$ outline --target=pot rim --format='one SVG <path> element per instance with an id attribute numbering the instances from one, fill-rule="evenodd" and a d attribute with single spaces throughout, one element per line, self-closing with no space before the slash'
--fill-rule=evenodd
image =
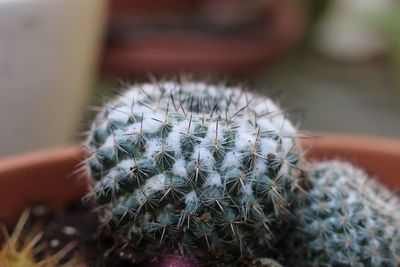
<path id="1" fill-rule="evenodd" d="M 7 158 L 0 159 L 0 220 L 10 222 L 18 216 L 23 209 L 32 204 L 41 203 L 46 205 L 51 209 L 59 209 L 71 202 L 80 198 L 86 194 L 90 179 L 77 175 L 80 173 L 74 171 L 79 163 L 84 159 L 86 152 L 77 146 L 66 148 L 61 147 L 32 152 Z M 301 145 L 308 151 L 306 155 L 308 160 L 317 160 L 337 158 L 349 161 L 366 169 L 368 173 L 375 177 L 388 187 L 392 189 L 400 188 L 400 178 L 396 170 L 400 163 L 400 140 L 354 135 L 332 134 L 318 134 L 316 138 L 301 139 Z"/>

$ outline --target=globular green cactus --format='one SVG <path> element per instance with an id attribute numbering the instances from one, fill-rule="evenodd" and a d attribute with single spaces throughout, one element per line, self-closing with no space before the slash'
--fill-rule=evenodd
<path id="1" fill-rule="evenodd" d="M 296 146 L 297 131 L 278 107 L 268 98 L 258 96 L 237 88 L 194 82 L 162 82 L 135 85 L 112 101 L 100 112 L 91 129 L 87 143 L 92 152 L 88 165 L 94 181 L 92 193 L 101 205 L 102 219 L 111 226 L 119 240 L 123 239 L 122 256 L 134 258 L 135 249 L 152 257 L 161 251 L 178 249 L 182 252 L 209 251 L 209 255 L 218 255 L 220 261 L 237 259 L 246 256 L 255 257 L 266 252 L 279 238 L 283 231 L 278 227 L 286 222 L 294 196 L 293 192 L 299 184 L 298 167 L 300 153 Z"/>
<path id="2" fill-rule="evenodd" d="M 371 179 L 361 170 L 348 163 L 342 163 L 338 161 L 330 161 L 311 164 L 310 175 L 311 189 L 300 205 L 295 214 L 296 229 L 288 235 L 288 241 L 286 247 L 286 257 L 297 266 L 356 266 L 379 267 L 386 266 L 397 267 L 400 263 L 400 199 L 377 182 Z"/>

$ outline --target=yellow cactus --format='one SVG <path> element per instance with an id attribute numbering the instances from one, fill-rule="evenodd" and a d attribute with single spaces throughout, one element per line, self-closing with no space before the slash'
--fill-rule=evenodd
<path id="1" fill-rule="evenodd" d="M 4 236 L 3 240 L 3 244 L 0 244 L 0 266 L 3 267 L 73 267 L 77 266 L 84 267 L 79 257 L 74 257 L 70 260 L 62 264 L 60 262 L 67 254 L 71 252 L 76 245 L 75 241 L 70 243 L 54 255 L 49 255 L 40 260 L 36 257 L 39 253 L 43 253 L 46 247 L 46 243 L 39 243 L 44 233 L 41 231 L 33 231 L 29 234 L 23 237 L 23 230 L 29 216 L 29 211 L 24 211 L 17 223 L 13 232 L 10 235 L 4 225 L 0 225 L 0 233 Z"/>

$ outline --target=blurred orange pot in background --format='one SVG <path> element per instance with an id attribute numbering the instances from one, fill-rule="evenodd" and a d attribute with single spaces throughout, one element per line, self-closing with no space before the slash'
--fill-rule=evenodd
<path id="1" fill-rule="evenodd" d="M 111 15 L 108 40 L 103 57 L 103 70 L 108 73 L 128 77 L 148 73 L 173 73 L 184 70 L 209 73 L 236 74 L 247 74 L 265 66 L 288 51 L 300 40 L 305 31 L 307 21 L 304 8 L 299 1 L 293 0 L 248 1 L 230 0 L 217 1 L 205 0 L 186 1 L 178 0 L 168 1 L 158 0 L 142 1 L 114 0 L 111 5 Z"/>

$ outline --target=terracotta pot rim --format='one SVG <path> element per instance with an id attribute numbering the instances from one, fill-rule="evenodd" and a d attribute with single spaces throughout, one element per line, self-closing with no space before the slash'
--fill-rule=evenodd
<path id="1" fill-rule="evenodd" d="M 0 158 L 0 180 L 4 172 L 21 168 L 22 166 L 26 168 L 39 165 L 45 162 L 49 164 L 56 162 L 62 161 L 69 158 L 74 157 L 81 159 L 81 150 L 78 146 L 64 147 L 60 146 L 58 147 L 54 147 L 26 152 L 15 155 L 8 157 L 4 157 Z"/>
<path id="2" fill-rule="evenodd" d="M 66 148 L 55 148 L 27 153 L 0 160 L 0 204 L 0 218 L 9 222 L 16 218 L 25 207 L 39 202 L 45 204 L 54 209 L 62 208 L 67 204 L 80 198 L 87 193 L 88 179 L 83 179 L 74 173 L 78 164 L 82 162 L 86 152 L 77 146 Z M 397 169 L 400 163 L 400 140 L 356 135 L 330 134 L 317 134 L 316 138 L 301 139 L 301 145 L 308 150 L 307 156 L 309 160 L 336 158 L 345 159 L 363 167 L 371 174 L 392 189 L 400 188 L 400 178 L 397 173 Z"/>
<path id="3" fill-rule="evenodd" d="M 305 141 L 301 141 L 302 145 L 311 146 L 315 145 L 327 147 L 334 143 L 340 148 L 345 148 L 345 147 L 359 150 L 364 151 L 377 151 L 396 154 L 400 156 L 400 139 L 392 137 L 385 137 L 368 135 L 350 134 L 337 133 L 321 132 L 316 132 L 318 133 L 313 133 L 312 137 Z"/>

